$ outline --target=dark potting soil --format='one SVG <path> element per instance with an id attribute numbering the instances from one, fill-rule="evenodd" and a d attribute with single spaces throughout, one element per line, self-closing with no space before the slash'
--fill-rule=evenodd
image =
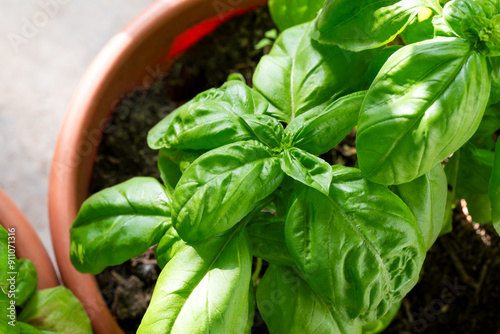
<path id="1" fill-rule="evenodd" d="M 157 152 L 149 149 L 146 142 L 147 131 L 171 111 L 204 90 L 222 85 L 230 73 L 242 73 L 249 85 L 257 62 L 271 47 L 255 50 L 254 46 L 264 37 L 264 33 L 274 27 L 266 7 L 253 12 L 234 18 L 220 26 L 215 32 L 204 38 L 176 61 L 167 75 L 159 79 L 149 90 L 140 90 L 122 99 L 105 130 L 94 167 L 90 188 L 92 193 L 139 175 L 159 178 L 157 167 Z M 388 334 L 421 333 L 448 333 L 452 334 L 485 333 L 500 334 L 500 239 L 491 226 L 479 226 L 468 221 L 459 206 L 454 212 L 454 229 L 452 233 L 440 238 L 428 253 L 421 280 L 403 301 L 402 307 L 390 327 L 382 333 Z M 154 246 L 142 256 L 118 266 L 108 268 L 97 277 L 103 296 L 112 312 L 126 333 L 135 333 L 149 302 L 160 270 L 154 258 Z M 355 135 L 354 130 L 333 150 L 321 156 L 330 163 L 354 166 L 356 162 Z M 252 333 L 269 333 L 257 311 Z M 268 265 L 264 264 L 262 274 Z"/>

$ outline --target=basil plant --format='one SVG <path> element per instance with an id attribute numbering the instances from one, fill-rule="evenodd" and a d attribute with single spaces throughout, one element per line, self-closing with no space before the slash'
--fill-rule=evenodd
<path id="1" fill-rule="evenodd" d="M 401 301 L 417 282 L 426 253 L 440 235 L 451 229 L 451 210 L 458 199 L 466 198 L 476 219 L 500 229 L 500 158 L 494 152 L 492 134 L 500 128 L 500 53 L 500 1 L 450 0 L 443 8 L 437 0 L 400 1 L 346 0 L 274 0 L 269 2 L 271 13 L 281 31 L 270 53 L 259 60 L 251 88 L 235 76 L 220 87 L 203 92 L 167 116 L 148 133 L 148 145 L 159 152 L 158 166 L 163 182 L 149 177 L 137 177 L 95 194 L 85 201 L 71 229 L 71 261 L 80 272 L 96 274 L 108 266 L 120 264 L 157 244 L 156 257 L 162 269 L 148 309 L 137 333 L 250 333 L 256 305 L 271 333 L 378 333 L 386 327 L 398 311 Z M 359 168 L 328 164 L 321 156 L 334 148 L 352 129 L 357 129 L 356 144 Z M 263 276 L 260 271 L 263 259 L 269 264 Z M 398 36 L 399 44 L 386 46 Z"/>
<path id="2" fill-rule="evenodd" d="M 29 259 L 16 259 L 15 254 L 15 244 L 11 242 L 13 237 L 0 225 L 0 333 L 11 334 L 35 334 L 50 333 L 73 334 L 91 334 L 92 330 L 89 319 L 83 307 L 77 298 L 66 288 L 61 286 L 37 291 L 38 274 L 35 267 Z M 15 231 L 9 229 L 9 233 Z"/>

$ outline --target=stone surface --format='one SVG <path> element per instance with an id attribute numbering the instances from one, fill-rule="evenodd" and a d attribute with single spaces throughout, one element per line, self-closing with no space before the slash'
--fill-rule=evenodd
<path id="1" fill-rule="evenodd" d="M 86 69 L 105 43 L 124 26 L 150 4 L 154 0 L 2 0 L 0 14 L 0 185 L 25 214 L 38 232 L 51 257 L 53 257 L 48 220 L 47 202 L 50 167 L 57 135 L 71 97 Z"/>

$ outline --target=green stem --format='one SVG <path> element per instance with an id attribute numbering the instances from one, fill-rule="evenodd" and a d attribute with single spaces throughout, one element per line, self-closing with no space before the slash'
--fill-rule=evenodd
<path id="1" fill-rule="evenodd" d="M 260 273 L 262 268 L 262 264 L 263 262 L 262 258 L 256 258 L 257 260 L 256 267 L 253 274 L 252 275 L 252 280 L 254 288 L 257 285 L 259 278 Z"/>

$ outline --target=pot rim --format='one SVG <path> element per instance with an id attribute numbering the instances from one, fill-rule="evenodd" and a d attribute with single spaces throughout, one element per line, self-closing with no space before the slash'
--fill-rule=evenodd
<path id="1" fill-rule="evenodd" d="M 15 228 L 14 236 L 16 240 L 14 244 L 16 252 L 16 257 L 21 258 L 25 258 L 31 261 L 34 265 L 37 271 L 38 280 L 37 281 L 37 290 L 40 290 L 55 287 L 59 285 L 59 280 L 51 260 L 44 246 L 35 230 L 22 212 L 2 188 L 0 188 L 0 225 L 6 229 Z"/>
<path id="2" fill-rule="evenodd" d="M 228 12 L 251 8 L 266 4 L 265 0 L 159 0 L 153 3 L 107 43 L 87 70 L 71 100 L 58 136 L 51 168 L 49 191 L 49 219 L 54 250 L 62 281 L 79 298 L 86 310 L 96 333 L 123 333 L 107 307 L 93 275 L 80 273 L 72 266 L 69 255 L 70 247 L 69 230 L 83 201 L 87 196 L 93 162 L 103 130 L 110 113 L 123 94 L 132 92 L 137 88 L 148 87 L 152 82 L 145 82 L 152 69 L 159 69 L 159 75 L 164 74 L 163 70 L 169 67 L 166 58 L 170 53 L 174 39 L 190 29 L 209 19 L 219 18 L 222 22 L 224 15 Z M 152 38 L 161 31 L 173 35 L 172 40 L 163 39 L 161 44 Z M 155 45 L 152 51 L 143 47 L 149 38 Z M 164 29 L 170 24 L 170 30 Z"/>

